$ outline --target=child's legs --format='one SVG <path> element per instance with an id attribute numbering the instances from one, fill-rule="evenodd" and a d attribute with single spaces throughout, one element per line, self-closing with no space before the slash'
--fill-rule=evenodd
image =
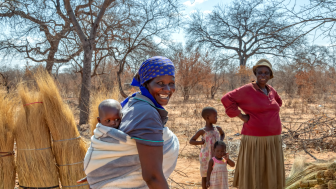
<path id="1" fill-rule="evenodd" d="M 207 177 L 202 177 L 202 189 L 207 189 L 206 186 Z"/>

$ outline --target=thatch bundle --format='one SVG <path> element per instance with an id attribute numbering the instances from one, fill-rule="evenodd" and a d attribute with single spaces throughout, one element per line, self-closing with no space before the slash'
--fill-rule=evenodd
<path id="1" fill-rule="evenodd" d="M 119 95 L 118 90 L 115 86 L 111 94 L 106 89 L 102 89 L 98 92 L 97 92 L 92 95 L 92 99 L 90 107 L 91 112 L 90 110 L 89 122 L 91 130 L 91 134 L 93 134 L 94 129 L 95 129 L 98 122 L 97 119 L 97 117 L 99 117 L 98 107 L 101 102 L 107 99 L 113 99 L 118 100 Z"/>
<path id="2" fill-rule="evenodd" d="M 14 126 L 14 115 L 13 111 L 15 106 L 8 96 L 5 96 L 5 94 L 0 92 L 0 189 L 14 188 L 15 184 L 15 166 L 13 149 L 14 147 L 14 136 L 13 132 Z"/>
<path id="3" fill-rule="evenodd" d="M 15 132 L 17 148 L 17 170 L 19 181 L 19 185 L 23 187 L 52 187 L 59 188 L 59 182 L 58 171 L 55 165 L 55 160 L 51 148 L 51 139 L 50 134 L 45 117 L 43 104 L 41 103 L 41 99 L 38 93 L 34 92 L 30 92 L 21 84 L 18 89 L 23 106 L 20 107 L 15 128 Z"/>
<path id="4" fill-rule="evenodd" d="M 312 163 L 310 164 L 309 164 L 300 171 L 294 172 L 286 181 L 286 189 L 301 189 L 310 188 L 329 189 L 336 189 L 336 184 L 335 186 L 336 182 L 334 175 L 336 173 L 334 168 L 336 163 Z M 300 165 L 306 165 L 304 164 L 300 163 L 302 164 Z"/>
<path id="5" fill-rule="evenodd" d="M 45 110 L 47 123 L 54 141 L 53 144 L 53 152 L 58 165 L 62 187 L 81 188 L 88 188 L 88 184 L 77 184 L 76 181 L 86 176 L 83 170 L 83 161 L 86 151 L 86 147 L 84 141 L 80 137 L 79 133 L 76 127 L 75 120 L 71 110 L 63 101 L 56 85 L 54 81 L 48 73 L 40 71 L 35 77 L 39 88 Z"/>
<path id="6" fill-rule="evenodd" d="M 336 181 L 332 180 L 331 179 L 328 183 L 328 189 L 336 189 Z"/>

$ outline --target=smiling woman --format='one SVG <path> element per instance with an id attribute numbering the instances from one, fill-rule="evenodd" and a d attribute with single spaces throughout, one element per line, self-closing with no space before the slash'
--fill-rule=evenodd
<path id="1" fill-rule="evenodd" d="M 221 100 L 229 117 L 239 117 L 243 122 L 241 145 L 238 157 L 233 184 L 234 187 L 239 187 L 239 189 L 247 189 L 251 188 L 260 189 L 268 188 L 277 189 L 283 189 L 285 185 L 285 179 L 284 160 L 282 148 L 281 131 L 281 123 L 279 113 L 282 101 L 275 89 L 266 83 L 273 78 L 272 65 L 267 59 L 260 59 L 253 68 L 257 81 L 243 86 L 224 95 Z M 246 113 L 242 114 L 238 107 Z"/>
<path id="2" fill-rule="evenodd" d="M 160 105 L 167 105 L 172 95 L 175 91 L 175 79 L 173 76 L 167 75 L 163 75 L 165 76 L 160 76 L 153 79 L 149 81 L 144 84 L 148 90 L 149 92 Z"/>
<path id="3" fill-rule="evenodd" d="M 121 102 L 122 110 L 122 117 L 119 129 L 97 127 L 94 133 L 99 140 L 92 139 L 92 143 L 86 156 L 85 162 L 85 170 L 90 187 L 94 189 L 98 188 L 105 189 L 109 188 L 118 189 L 142 188 L 159 189 L 168 189 L 167 179 L 175 168 L 177 160 L 179 148 L 179 143 L 177 137 L 165 125 L 168 119 L 168 113 L 163 106 L 167 105 L 172 95 L 175 91 L 175 69 L 173 64 L 168 58 L 157 56 L 144 61 L 141 65 L 138 72 L 132 81 L 132 85 L 139 87 L 140 92 L 135 93 Z M 104 143 L 105 140 L 110 143 Z M 99 137 L 104 136 L 104 138 Z"/>

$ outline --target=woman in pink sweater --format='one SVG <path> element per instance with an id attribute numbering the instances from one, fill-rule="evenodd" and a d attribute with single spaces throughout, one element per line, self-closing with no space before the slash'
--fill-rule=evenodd
<path id="1" fill-rule="evenodd" d="M 258 81 L 247 84 L 224 95 L 221 100 L 229 117 L 239 117 L 244 123 L 241 133 L 242 135 L 240 148 L 234 177 L 233 186 L 242 189 L 283 189 L 285 186 L 285 177 L 284 160 L 282 147 L 281 132 L 282 128 L 279 113 L 282 102 L 281 98 L 273 88 L 266 83 L 273 78 L 272 65 L 267 59 L 260 59 L 252 69 Z M 246 114 L 241 113 L 238 107 L 242 110 Z"/>

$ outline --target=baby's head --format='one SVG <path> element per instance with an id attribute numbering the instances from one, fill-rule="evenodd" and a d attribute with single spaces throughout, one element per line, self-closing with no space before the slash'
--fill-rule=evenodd
<path id="1" fill-rule="evenodd" d="M 108 99 L 101 102 L 98 107 L 99 115 L 99 117 L 97 117 L 98 122 L 105 126 L 109 127 L 118 128 L 121 121 L 122 115 L 121 110 L 122 108 L 119 102 L 115 100 L 111 99 Z"/>
<path id="2" fill-rule="evenodd" d="M 216 141 L 214 145 L 214 153 L 215 157 L 219 159 L 226 155 L 226 144 L 222 141 Z"/>
<path id="3" fill-rule="evenodd" d="M 204 108 L 203 108 L 202 112 L 202 116 L 204 120 L 212 124 L 218 123 L 217 122 L 217 112 L 215 108 L 211 107 L 206 107 Z"/>

